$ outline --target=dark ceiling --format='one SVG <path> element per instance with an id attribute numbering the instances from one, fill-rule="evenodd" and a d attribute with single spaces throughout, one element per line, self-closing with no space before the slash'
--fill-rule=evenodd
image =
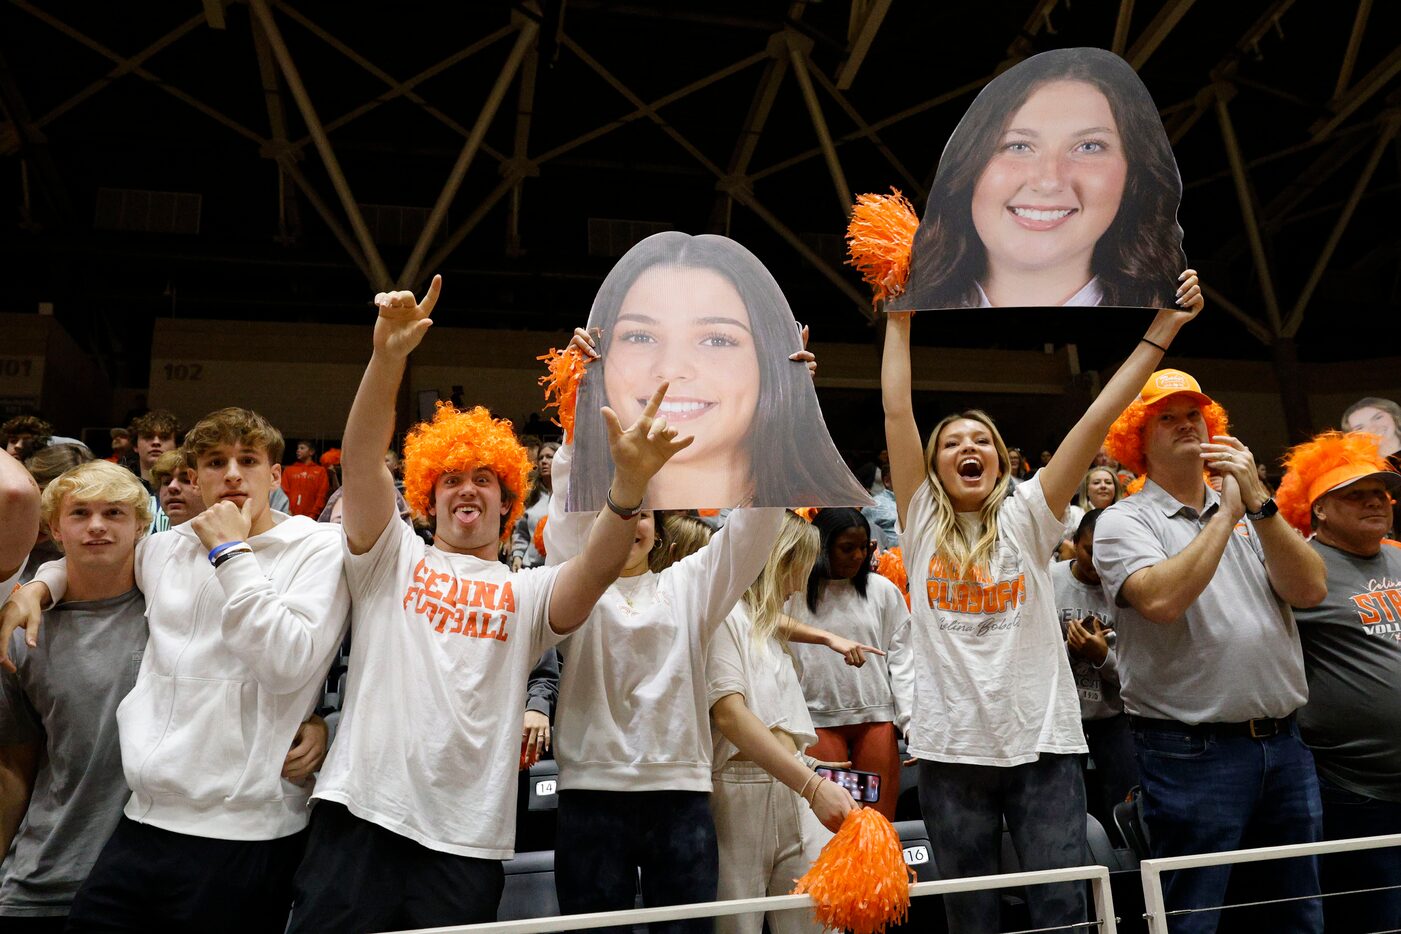
<path id="1" fill-rule="evenodd" d="M 16 0 L 0 4 L 0 175 L 8 208 L 0 233 L 8 267 L 5 311 L 31 311 L 44 301 L 134 386 L 144 382 L 151 321 L 160 316 L 340 322 L 362 320 L 375 277 L 277 58 L 284 43 L 355 201 L 362 209 L 388 279 L 399 279 L 427 210 L 435 204 L 495 82 L 510 80 L 418 275 L 446 274 L 444 325 L 562 329 L 580 323 L 619 246 L 661 227 L 727 233 L 753 249 L 777 276 L 797 314 L 824 339 L 866 341 L 874 335 L 857 302 L 866 289 L 839 263 L 844 217 L 792 56 L 803 61 L 850 192 L 903 188 L 919 203 L 947 136 L 978 88 L 996 71 L 1035 51 L 1074 45 L 1113 46 L 1122 11 L 1130 11 L 1122 46 L 1163 111 L 1187 189 L 1180 213 L 1190 260 L 1216 290 L 1209 321 L 1184 334 L 1179 351 L 1266 359 L 1367 166 L 1376 166 L 1304 312 L 1296 335 L 1304 360 L 1390 355 L 1390 341 L 1358 340 L 1371 323 L 1391 325 L 1401 292 L 1401 151 L 1393 139 L 1401 96 L 1401 4 L 1363 0 L 1334 0 L 1005 0 L 976 3 L 731 0 L 553 0 L 542 7 L 501 3 L 183 2 L 54 4 Z M 992 333 L 976 316 L 946 316 L 920 339 L 964 345 L 1038 346 L 1044 340 L 1076 340 L 1095 365 L 1118 351 L 1135 322 L 1088 314 L 1056 335 L 1016 326 Z M 1282 322 L 1273 327 L 1222 133 L 1217 94 L 1226 101 Z M 770 76 L 779 82 L 749 159 L 740 144 Z M 538 25 L 516 74 L 502 75 L 527 19 Z M 885 12 L 858 69 L 852 61 L 868 11 Z M 717 80 L 652 110 L 639 109 L 725 70 Z M 258 34 L 263 3 L 276 32 Z M 191 232 L 131 230 L 152 223 Z"/>

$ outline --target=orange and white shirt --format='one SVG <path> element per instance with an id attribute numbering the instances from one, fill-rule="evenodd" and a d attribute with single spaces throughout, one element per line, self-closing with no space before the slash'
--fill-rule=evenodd
<path id="1" fill-rule="evenodd" d="M 999 539 L 991 562 L 962 576 L 938 555 L 934 536 L 932 483 L 927 477 L 913 496 L 900 536 L 910 581 L 914 699 L 896 704 L 913 712 L 906 737 L 911 755 L 932 761 L 1010 767 L 1034 761 L 1043 753 L 1070 754 L 1086 752 L 1078 699 L 1061 635 L 1049 565 L 1063 531 L 1063 523 L 1051 513 L 1037 476 L 1019 484 L 999 512 Z M 966 535 L 977 538 L 978 514 L 958 514 Z"/>
<path id="2" fill-rule="evenodd" d="M 550 596 L 559 568 L 512 571 L 501 563 L 443 551 L 422 541 L 404 522 L 390 521 L 374 546 L 364 554 L 344 557 L 352 604 L 352 646 L 345 706 L 335 739 L 312 797 L 339 802 L 356 815 L 436 851 L 483 859 L 509 859 L 513 855 L 518 769 L 528 673 L 545 650 L 561 640 L 548 623 Z"/>

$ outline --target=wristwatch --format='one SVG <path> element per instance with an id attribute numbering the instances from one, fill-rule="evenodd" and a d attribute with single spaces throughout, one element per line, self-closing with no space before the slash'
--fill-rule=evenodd
<path id="1" fill-rule="evenodd" d="M 1278 506 L 1273 497 L 1267 497 L 1257 511 L 1246 511 L 1246 517 L 1253 522 L 1267 519 L 1274 516 L 1278 511 Z"/>

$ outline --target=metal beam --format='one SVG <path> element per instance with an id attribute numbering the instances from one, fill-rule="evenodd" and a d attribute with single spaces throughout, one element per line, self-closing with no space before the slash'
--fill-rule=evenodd
<path id="1" fill-rule="evenodd" d="M 211 29 L 224 30 L 226 26 L 225 14 L 223 0 L 203 0 L 204 17 Z"/>
<path id="2" fill-rule="evenodd" d="M 462 183 L 479 147 L 518 71 L 527 51 L 535 41 L 539 26 L 535 19 L 521 16 L 518 24 L 520 32 L 481 109 L 466 141 L 455 162 L 399 278 L 400 286 L 412 289 L 418 277 L 424 257 Z"/>
<path id="3" fill-rule="evenodd" d="M 1232 173 L 1243 222 L 1254 260 L 1269 321 L 1275 335 L 1282 335 L 1282 325 L 1280 309 L 1271 275 L 1257 218 L 1254 193 L 1251 187 L 1227 104 L 1227 90 L 1223 87 L 1217 89 L 1216 112 Z"/>
<path id="4" fill-rule="evenodd" d="M 412 90 L 413 86 L 495 42 L 518 28 L 513 22 L 443 61 L 429 71 L 404 82 L 399 81 L 283 0 L 273 0 L 278 10 L 283 13 L 389 87 L 391 93 L 382 95 L 360 108 L 324 126 L 329 133 L 381 103 L 399 96 L 404 97 L 463 137 L 469 136 L 470 131 L 448 115 L 432 105 Z M 481 149 L 499 162 L 506 157 L 489 146 L 482 145 Z M 298 148 L 304 148 L 307 143 L 305 139 L 298 142 Z"/>
<path id="5" fill-rule="evenodd" d="M 835 83 L 837 90 L 849 90 L 891 5 L 892 0 L 852 0 L 848 32 L 848 42 L 849 50 L 845 59 L 839 67 Z"/>
<path id="6" fill-rule="evenodd" d="M 871 132 L 880 130 L 981 89 L 996 75 L 986 75 L 874 122 L 867 127 L 837 137 L 834 143 L 838 146 L 867 137 Z M 757 181 L 806 161 L 822 152 L 821 147 L 815 147 L 749 174 L 751 181 Z"/>
<path id="7" fill-rule="evenodd" d="M 754 213 L 786 241 L 821 274 L 849 298 L 869 321 L 875 320 L 875 314 L 869 295 L 864 294 L 854 286 L 836 269 L 831 266 L 814 251 L 794 232 L 758 201 L 748 189 L 737 187 L 730 192 L 734 198 Z"/>
<path id="8" fill-rule="evenodd" d="M 130 60 L 120 55 L 78 30 L 25 0 L 11 0 L 13 5 L 32 15 L 100 55 L 125 68 L 127 72 L 138 76 L 244 137 L 261 145 L 265 140 L 259 135 L 218 110 L 167 82 L 139 65 L 132 65 Z M 191 20 L 194 25 L 203 24 L 204 18 L 202 13 Z M 168 33 L 164 40 L 173 41 Z M 48 118 L 41 118 L 40 125 Z"/>
<path id="9" fill-rule="evenodd" d="M 430 269 L 440 269 L 449 257 L 496 204 L 515 187 L 521 177 L 513 173 L 503 178 L 489 194 L 477 202 L 472 212 L 449 236 L 444 242 L 426 261 L 424 267 Z"/>
<path id="10" fill-rule="evenodd" d="M 835 269 L 830 266 L 774 215 L 755 199 L 746 181 L 730 177 L 716 164 L 644 102 L 638 96 L 593 58 L 568 35 L 561 35 L 561 42 L 639 110 L 644 110 L 649 119 L 716 177 L 720 189 L 745 205 L 771 227 L 855 303 L 869 319 L 873 314 L 868 297 L 863 295 Z"/>
<path id="11" fill-rule="evenodd" d="M 729 163 L 727 177 L 742 179 L 748 171 L 751 160 L 789 67 L 786 32 L 777 32 L 770 37 L 766 47 L 767 63 L 756 89 Z M 712 207 L 709 228 L 712 232 L 728 233 L 732 197 L 724 191 L 719 191 Z"/>
<path id="12" fill-rule="evenodd" d="M 534 100 L 539 61 L 538 43 L 527 51 L 526 57 L 521 67 L 512 155 L 509 164 L 516 173 L 526 172 L 529 166 L 528 145 L 533 113 Z M 523 196 L 524 174 L 512 187 L 508 211 L 506 245 L 505 254 L 515 258 L 521 255 L 520 218 Z"/>
<path id="13" fill-rule="evenodd" d="M 802 46 L 797 35 L 789 30 L 786 35 L 788 53 L 794 76 L 798 84 L 835 187 L 841 213 L 844 218 L 849 217 L 852 209 L 853 193 L 848 185 L 811 78 L 808 73 L 807 52 L 811 45 L 809 40 L 806 48 Z"/>
<path id="14" fill-rule="evenodd" d="M 1139 70 L 1164 41 L 1196 0 L 1166 0 L 1163 6 L 1129 50 L 1125 57 L 1134 70 Z"/>
<path id="15" fill-rule="evenodd" d="M 1383 155 L 1395 137 L 1401 122 L 1401 115 L 1394 115 L 1388 119 L 1352 189 L 1316 261 L 1308 279 L 1300 292 L 1284 328 L 1284 336 L 1292 338 L 1296 336 L 1303 322 L 1307 305 L 1319 283 Z"/>
<path id="16" fill-rule="evenodd" d="M 250 7 L 266 35 L 276 60 L 311 134 L 360 247 L 371 269 L 373 286 L 378 290 L 389 289 L 392 280 L 367 227 L 330 143 L 266 0 L 249 0 Z"/>
<path id="17" fill-rule="evenodd" d="M 1006 59 L 1003 64 L 1006 68 L 1034 52 L 1033 41 L 1042 29 L 1049 26 L 1051 13 L 1058 4 L 1060 0 L 1038 0 L 1018 34 L 1005 51 Z M 1006 69 L 1002 66 L 999 71 Z"/>
<path id="18" fill-rule="evenodd" d="M 868 139 L 896 170 L 921 202 L 927 197 L 927 192 L 889 148 L 875 131 L 835 85 L 818 68 L 810 69 L 810 74 L 815 80 L 838 104 L 847 115 L 857 126 L 863 136 Z"/>
<path id="19" fill-rule="evenodd" d="M 26 100 L 4 55 L 0 53 L 0 109 L 5 115 L 12 129 L 12 138 L 21 156 L 22 218 L 21 224 L 30 228 L 38 226 L 31 209 L 29 194 L 29 175 L 32 170 L 39 180 L 39 188 L 51 213 L 50 220 L 63 227 L 72 217 L 72 201 L 52 154 L 47 137 L 32 121 Z"/>
<path id="20" fill-rule="evenodd" d="M 1310 129 L 1314 142 L 1321 141 L 1360 106 L 1385 87 L 1401 70 L 1401 46 L 1397 46 L 1366 75 L 1357 81 L 1355 85 L 1340 98 L 1330 104 L 1331 115 L 1316 122 Z"/>
<path id="21" fill-rule="evenodd" d="M 1334 100 L 1341 98 L 1347 91 L 1365 30 L 1373 0 L 1359 0 L 1353 25 L 1332 96 Z"/>
<path id="22" fill-rule="evenodd" d="M 1169 139 L 1175 146 L 1198 120 L 1213 108 L 1215 100 L 1214 83 L 1233 74 L 1243 56 L 1251 52 L 1271 29 L 1277 29 L 1279 20 L 1297 0 L 1275 0 L 1241 37 L 1229 51 L 1210 72 L 1212 84 L 1206 85 L 1196 96 L 1192 110 L 1179 116 L 1168 129 Z"/>
<path id="23" fill-rule="evenodd" d="M 1120 0 L 1111 47 L 1113 53 L 1122 57 L 1127 46 L 1134 5 L 1134 0 Z"/>
<path id="24" fill-rule="evenodd" d="M 197 15 L 184 22 L 135 55 L 128 58 L 107 56 L 118 62 L 117 66 L 101 78 L 87 86 L 55 107 L 38 119 L 36 126 L 42 128 L 90 97 L 113 83 L 116 79 L 138 70 L 137 66 L 202 24 L 205 18 L 201 15 Z M 45 20 L 58 29 L 57 21 Z M 70 37 L 77 38 L 74 33 L 63 30 Z M 15 4 L 23 9 L 28 9 L 26 4 Z"/>
<path id="25" fill-rule="evenodd" d="M 1214 303 L 1221 306 L 1225 311 L 1240 322 L 1250 333 L 1264 344 L 1268 346 L 1273 343 L 1274 336 L 1265 326 L 1218 290 L 1203 282 L 1201 286 L 1204 296 Z"/>
<path id="26" fill-rule="evenodd" d="M 684 86 L 662 97 L 638 107 L 630 113 L 609 122 L 535 157 L 534 161 L 537 165 L 554 159 L 626 125 L 646 117 L 667 105 L 681 99 L 770 58 L 767 51 L 760 51 Z"/>

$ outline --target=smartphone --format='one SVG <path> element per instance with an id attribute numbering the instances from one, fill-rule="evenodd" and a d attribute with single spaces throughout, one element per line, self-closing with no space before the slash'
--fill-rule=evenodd
<path id="1" fill-rule="evenodd" d="M 858 803 L 876 803 L 880 796 L 880 775 L 871 772 L 825 767 L 820 767 L 814 770 L 819 776 L 836 783 L 846 789 Z"/>

